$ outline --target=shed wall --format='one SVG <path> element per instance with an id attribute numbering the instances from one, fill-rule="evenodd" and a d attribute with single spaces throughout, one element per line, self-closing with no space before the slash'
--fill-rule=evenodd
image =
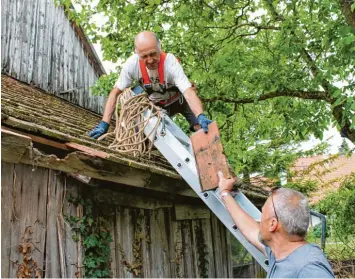
<path id="1" fill-rule="evenodd" d="M 56 7 L 53 0 L 2 0 L 1 5 L 1 52 L 2 72 L 22 81 L 33 85 L 95 112 L 102 113 L 104 108 L 105 100 L 104 96 L 92 96 L 89 89 L 103 72 L 100 62 L 95 62 L 94 54 L 88 51 L 88 42 L 86 41 L 84 46 L 82 35 L 75 31 L 79 29 L 69 21 L 62 7 Z"/>
<path id="2" fill-rule="evenodd" d="M 231 245 L 229 235 L 224 226 L 211 213 L 209 218 L 177 220 L 175 213 L 175 206 L 151 209 L 103 204 L 103 210 L 110 211 L 109 217 L 105 217 L 110 223 L 110 230 L 113 240 L 111 244 L 111 271 L 113 277 L 134 277 L 127 265 L 139 261 L 143 264 L 139 277 L 233 277 L 233 271 L 231 259 Z M 90 194 L 90 187 L 63 174 L 49 169 L 22 164 L 13 164 L 2 161 L 2 186 L 1 190 L 2 198 L 2 221 L 1 225 L 2 235 L 1 243 L 2 277 L 16 277 L 16 262 L 21 263 L 23 259 L 17 248 L 23 240 L 24 233 L 29 226 L 32 228 L 31 241 L 35 247 L 32 254 L 39 267 L 44 271 L 43 277 L 75 277 L 75 272 L 79 271 L 83 261 L 82 246 L 72 240 L 72 231 L 64 219 L 64 215 L 82 216 L 83 209 L 68 202 L 67 196 Z M 134 253 L 138 243 L 139 257 L 135 257 Z"/>

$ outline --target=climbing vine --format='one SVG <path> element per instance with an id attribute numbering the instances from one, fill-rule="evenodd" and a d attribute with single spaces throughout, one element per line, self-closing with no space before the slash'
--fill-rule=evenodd
<path id="1" fill-rule="evenodd" d="M 38 266 L 37 262 L 33 259 L 32 255 L 32 251 L 37 248 L 33 245 L 32 238 L 31 236 L 33 232 L 32 226 L 28 226 L 25 230 L 21 238 L 21 242 L 18 246 L 18 252 L 23 255 L 22 256 L 22 260 L 21 264 L 17 259 L 13 264 L 17 266 L 17 278 L 42 278 L 42 271 Z"/>
<path id="2" fill-rule="evenodd" d="M 83 264 L 85 277 L 90 278 L 106 278 L 110 276 L 110 242 L 112 242 L 112 238 L 109 230 L 110 224 L 105 218 L 96 211 L 92 210 L 98 208 L 96 202 L 91 199 L 86 199 L 69 196 L 67 200 L 77 206 L 82 204 L 84 211 L 83 217 L 73 216 L 65 216 L 66 221 L 69 223 L 74 233 L 72 237 L 74 241 L 79 242 L 81 240 L 84 251 L 84 259 Z"/>

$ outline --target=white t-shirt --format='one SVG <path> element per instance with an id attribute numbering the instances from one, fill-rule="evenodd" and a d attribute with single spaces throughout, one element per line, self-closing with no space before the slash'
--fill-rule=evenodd
<path id="1" fill-rule="evenodd" d="M 184 93 L 186 89 L 192 86 L 190 82 L 185 74 L 181 65 L 173 54 L 168 53 L 165 59 L 164 66 L 164 75 L 166 88 L 168 89 L 174 86 L 178 88 L 180 92 Z M 133 81 L 137 81 L 143 86 L 143 81 L 140 69 L 139 62 L 139 56 L 135 54 L 128 58 L 123 67 L 119 77 L 114 86 L 122 91 L 126 88 L 132 85 Z M 158 69 L 154 70 L 146 69 L 150 80 L 153 91 L 162 92 L 162 90 L 159 84 L 160 82 L 158 73 Z"/>

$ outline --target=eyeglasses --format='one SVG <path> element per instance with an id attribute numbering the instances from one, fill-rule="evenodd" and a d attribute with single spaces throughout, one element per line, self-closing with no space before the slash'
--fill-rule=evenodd
<path id="1" fill-rule="evenodd" d="M 272 202 L 273 208 L 275 215 L 277 221 L 279 222 L 278 216 L 276 210 L 276 208 L 274 202 L 273 196 L 274 192 L 275 192 L 282 187 L 276 186 L 274 187 L 272 187 L 270 191 L 270 194 Z"/>
<path id="2" fill-rule="evenodd" d="M 159 53 L 156 51 L 152 51 L 154 52 L 146 53 L 148 54 L 139 55 L 140 59 L 147 59 L 148 57 L 152 58 L 156 58 L 157 57 Z"/>

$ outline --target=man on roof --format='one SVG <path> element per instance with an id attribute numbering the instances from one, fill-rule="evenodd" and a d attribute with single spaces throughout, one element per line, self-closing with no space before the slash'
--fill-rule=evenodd
<path id="1" fill-rule="evenodd" d="M 165 53 L 161 50 L 161 45 L 159 40 L 153 32 L 143 31 L 136 36 L 135 41 L 135 54 L 128 58 L 123 67 L 118 79 L 109 95 L 105 108 L 102 120 L 93 130 L 89 132 L 89 136 L 96 139 L 108 131 L 110 121 L 116 105 L 117 97 L 127 88 L 137 81 L 142 86 L 133 88 L 134 92 L 140 91 L 143 87 L 148 94 L 148 98 L 155 104 L 165 109 L 170 116 L 180 113 L 186 118 L 190 125 L 190 130 L 195 131 L 202 128 L 206 134 L 208 131 L 208 124 L 212 122 L 206 116 L 203 112 L 203 108 L 202 103 L 192 85 L 185 74 L 183 69 L 177 58 L 173 54 Z"/>

